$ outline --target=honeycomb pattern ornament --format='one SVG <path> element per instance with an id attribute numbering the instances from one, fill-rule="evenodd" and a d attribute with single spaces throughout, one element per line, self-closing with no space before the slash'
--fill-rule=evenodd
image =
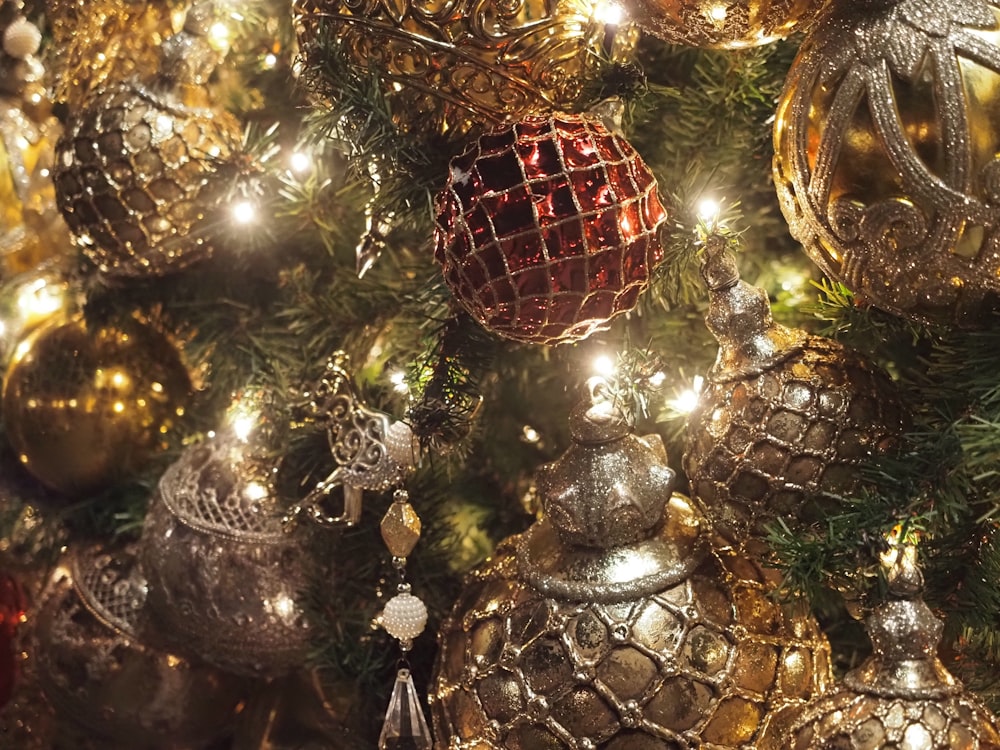
<path id="1" fill-rule="evenodd" d="M 149 586 L 148 607 L 171 647 L 232 673 L 254 677 L 274 677 L 302 666 L 308 654 L 310 627 L 298 597 L 306 588 L 311 569 L 306 526 L 300 525 L 290 532 L 282 525 L 274 482 L 275 459 L 257 435 L 246 442 L 227 426 L 213 438 L 187 449 L 162 476 L 145 519 L 138 555 Z"/>
<path id="2" fill-rule="evenodd" d="M 58 204 L 83 253 L 108 278 L 156 277 L 175 272 L 210 256 L 213 250 L 206 221 L 222 196 L 218 168 L 238 150 L 241 135 L 236 120 L 226 112 L 210 107 L 204 85 L 220 58 L 206 38 L 212 16 L 196 4 L 189 13 L 183 31 L 163 43 L 160 69 L 151 79 L 132 78 L 98 92 L 70 118 L 58 143 L 54 179 Z"/>
<path id="3" fill-rule="evenodd" d="M 994 750 L 1000 746 L 1000 724 L 984 705 L 948 672 L 937 656 L 943 625 L 919 596 L 919 591 L 904 590 L 890 582 L 890 599 L 878 606 L 866 621 L 873 644 L 873 654 L 866 662 L 845 676 L 841 685 L 805 707 L 793 725 L 790 737 L 784 746 L 786 750 L 881 750 L 918 748 L 922 750 Z"/>
<path id="4" fill-rule="evenodd" d="M 706 323 L 720 345 L 718 356 L 689 420 L 683 466 L 691 484 L 691 493 L 721 533 L 734 544 L 767 535 L 763 526 L 781 515 L 792 525 L 814 521 L 860 485 L 859 468 L 873 456 L 897 447 L 908 420 L 900 397 L 890 378 L 862 355 L 834 341 L 774 323 L 765 291 L 740 281 L 733 254 L 717 246 L 706 253 L 702 271 L 711 297 Z"/>
<path id="5" fill-rule="evenodd" d="M 656 748 L 778 748 L 761 742 L 767 728 L 786 733 L 792 712 L 824 687 L 828 678 L 829 649 L 812 618 L 782 607 L 772 598 L 773 580 L 759 565 L 711 537 L 703 518 L 684 497 L 670 493 L 675 480 L 658 437 L 638 438 L 618 417 L 599 406 L 597 416 L 578 409 L 571 421 L 574 444 L 561 459 L 541 469 L 537 482 L 547 512 L 530 529 L 499 544 L 494 557 L 470 576 L 463 594 L 441 628 L 432 702 L 438 746 L 462 750 L 520 749 L 645 750 Z"/>
<path id="6" fill-rule="evenodd" d="M 44 601 L 35 618 L 29 655 L 40 685 L 61 723 L 100 741 L 95 747 L 139 747 L 155 750 L 206 745 L 230 730 L 246 687 L 242 681 L 199 662 L 193 662 L 159 649 L 145 616 L 146 588 L 131 548 L 110 553 L 96 548 L 71 550 L 53 572 Z"/>
<path id="7" fill-rule="evenodd" d="M 343 81 L 324 78 L 332 68 L 324 57 L 330 47 L 329 40 L 336 39 L 348 63 L 366 75 L 378 75 L 398 129 L 433 141 L 443 136 L 455 140 L 478 135 L 491 126 L 513 123 L 530 114 L 544 114 L 572 108 L 583 92 L 584 84 L 595 76 L 601 57 L 620 62 L 630 59 L 637 37 L 627 26 L 608 25 L 596 16 L 594 4 L 585 0 L 526 0 L 514 4 L 492 0 L 465 0 L 443 5 L 432 0 L 295 0 L 300 46 L 305 56 L 307 73 L 335 99 Z"/>
<path id="8" fill-rule="evenodd" d="M 705 0 L 628 0 L 624 3 L 630 17 L 641 29 L 671 43 L 713 48 L 736 49 L 763 45 L 785 37 L 795 31 L 799 31 L 812 20 L 826 4 L 825 0 Z"/>
<path id="9" fill-rule="evenodd" d="M 1000 174 L 1000 4 L 991 1 L 903 0 L 896 2 L 840 2 L 814 27 L 789 70 L 775 120 L 774 183 L 792 234 L 824 272 L 851 289 L 859 300 L 916 320 L 975 327 L 987 325 L 1000 307 Z"/>

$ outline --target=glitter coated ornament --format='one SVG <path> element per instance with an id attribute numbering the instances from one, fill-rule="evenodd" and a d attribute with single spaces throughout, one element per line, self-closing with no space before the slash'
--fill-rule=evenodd
<path id="1" fill-rule="evenodd" d="M 733 542 L 743 542 L 748 535 L 759 539 L 766 535 L 764 525 L 780 515 L 793 526 L 815 520 L 860 485 L 859 468 L 875 454 L 891 450 L 899 443 L 907 422 L 900 397 L 888 376 L 860 354 L 832 340 L 774 323 L 766 292 L 740 281 L 734 257 L 721 248 L 707 248 L 702 271 L 711 295 L 706 323 L 720 345 L 718 356 L 688 421 L 684 466 L 693 495 L 720 532 Z"/>
<path id="2" fill-rule="evenodd" d="M 62 723 L 75 725 L 92 739 L 101 738 L 100 747 L 139 747 L 155 750 L 202 746 L 226 733 L 231 726 L 245 687 L 241 680 L 158 649 L 144 619 L 145 583 L 136 568 L 134 555 L 129 549 L 112 553 L 90 548 L 71 551 L 53 573 L 43 604 L 38 613 L 29 654 L 42 689 Z"/>
<path id="3" fill-rule="evenodd" d="M 255 452 L 254 446 L 223 430 L 217 437 L 188 448 L 162 476 L 144 524 L 138 555 L 149 583 L 149 612 L 174 649 L 200 658 L 230 672 L 251 676 L 276 676 L 303 665 L 307 655 L 310 630 L 298 597 L 306 588 L 309 566 L 305 526 L 288 533 L 282 526 L 273 484 L 273 463 Z"/>
<path id="4" fill-rule="evenodd" d="M 364 74 L 378 74 L 398 128 L 430 139 L 443 135 L 454 138 L 480 134 L 486 126 L 515 122 L 528 114 L 544 114 L 571 107 L 580 98 L 584 84 L 595 76 L 601 56 L 625 61 L 634 47 L 635 35 L 622 28 L 606 25 L 598 16 L 594 4 L 585 0 L 528 0 L 515 4 L 486 0 L 463 0 L 444 6 L 425 0 L 358 2 L 354 0 L 296 0 L 300 45 L 306 57 L 306 71 L 336 98 L 341 81 L 323 79 L 329 40 L 336 39 L 348 62 Z"/>
<path id="5" fill-rule="evenodd" d="M 792 233 L 823 271 L 855 292 L 860 300 L 915 320 L 954 323 L 966 326 L 987 325 L 990 311 L 1000 310 L 1000 108 L 1000 5 L 982 0 L 903 0 L 877 3 L 837 3 L 806 40 L 788 74 L 775 121 L 775 184 Z"/>
<path id="6" fill-rule="evenodd" d="M 140 469 L 150 454 L 164 446 L 164 437 L 179 418 L 192 391 L 191 379 L 175 345 L 155 328 L 130 318 L 111 324 L 89 327 L 81 316 L 59 314 L 38 327 L 17 345 L 6 373 L 3 391 L 3 419 L 8 439 L 25 468 L 45 485 L 68 494 L 82 494 L 119 481 Z"/>
<path id="7" fill-rule="evenodd" d="M 624 4 L 633 20 L 644 30 L 671 43 L 703 47 L 732 49 L 759 46 L 787 36 L 794 31 L 799 31 L 818 14 L 827 0 L 665 0 L 627 0 Z"/>
<path id="8" fill-rule="evenodd" d="M 829 650 L 813 619 L 776 602 L 770 577 L 757 563 L 715 542 L 700 514 L 680 495 L 671 495 L 674 478 L 659 437 L 636 438 L 620 415 L 605 405 L 579 406 L 571 419 L 574 444 L 558 461 L 542 469 L 537 479 L 546 514 L 527 531 L 500 544 L 494 557 L 471 576 L 462 595 L 440 632 L 436 674 L 431 696 L 437 743 L 455 750 L 515 748 L 640 750 L 667 747 L 775 749 L 759 742 L 768 727 L 787 728 L 790 712 L 826 686 Z"/>
<path id="9" fill-rule="evenodd" d="M 70 117 L 58 146 L 54 178 L 58 205 L 84 253 L 105 276 L 123 278 L 158 276 L 177 271 L 208 257 L 213 250 L 205 228 L 206 218 L 222 197 L 216 188 L 218 169 L 236 150 L 241 139 L 238 124 L 228 113 L 210 107 L 204 85 L 220 57 L 205 38 L 211 19 L 191 10 L 183 32 L 164 42 L 160 71 L 150 79 L 133 78 L 99 92 Z"/>
<path id="10" fill-rule="evenodd" d="M 631 145 L 592 117 L 562 114 L 549 117 L 528 117 L 512 127 L 490 132 L 451 164 L 448 186 L 438 195 L 435 256 L 455 297 L 481 325 L 501 336 L 523 342 L 555 344 L 580 340 L 603 328 L 613 318 L 632 309 L 663 253 L 657 234 L 667 214 L 658 197 L 655 178 Z"/>
<path id="11" fill-rule="evenodd" d="M 1000 746 L 1000 724 L 982 703 L 948 672 L 937 656 L 943 625 L 917 593 L 897 591 L 890 581 L 892 598 L 879 605 L 866 621 L 874 653 L 863 664 L 846 675 L 842 684 L 805 707 L 783 746 L 784 750 L 954 750 L 958 748 L 973 750 L 992 750 Z"/>

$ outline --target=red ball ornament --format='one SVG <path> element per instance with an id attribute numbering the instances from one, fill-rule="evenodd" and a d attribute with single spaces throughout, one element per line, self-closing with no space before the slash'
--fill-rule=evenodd
<path id="1" fill-rule="evenodd" d="M 641 291 L 647 286 L 652 267 L 663 258 L 657 232 L 667 214 L 657 194 L 655 178 L 633 147 L 621 136 L 610 131 L 598 120 L 585 115 L 528 116 L 517 124 L 485 134 L 467 152 L 452 161 L 448 184 L 438 197 L 435 254 L 450 288 L 464 308 L 488 329 L 501 336 L 523 342 L 557 344 L 580 340 L 606 326 L 611 319 L 633 308 Z"/>

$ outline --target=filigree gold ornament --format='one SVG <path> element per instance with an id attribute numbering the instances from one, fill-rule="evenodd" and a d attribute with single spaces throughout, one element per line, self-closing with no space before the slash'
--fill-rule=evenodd
<path id="1" fill-rule="evenodd" d="M 710 303 L 705 322 L 720 345 L 717 359 L 688 421 L 684 465 L 693 496 L 723 535 L 736 544 L 766 537 L 766 525 L 780 515 L 792 525 L 816 520 L 860 484 L 859 468 L 873 456 L 897 448 L 908 420 L 900 396 L 889 376 L 857 352 L 834 341 L 775 323 L 766 292 L 740 280 L 734 256 L 713 236 L 704 254 L 702 273 L 709 290 Z"/>
<path id="2" fill-rule="evenodd" d="M 124 742 L 152 750 L 201 745 L 224 735 L 232 725 L 246 687 L 241 680 L 159 649 L 145 616 L 146 587 L 131 550 L 108 552 L 98 549 L 71 550 L 52 576 L 45 603 L 37 614 L 29 656 L 45 694 L 62 721 L 68 721 L 115 746 Z"/>
<path id="3" fill-rule="evenodd" d="M 275 482 L 278 460 L 260 431 L 269 426 L 269 415 L 254 413 L 249 429 L 239 416 L 202 443 L 189 447 L 161 478 L 147 514 L 139 547 L 139 558 L 149 586 L 148 607 L 171 647 L 230 672 L 255 677 L 273 677 L 303 666 L 308 654 L 310 625 L 299 599 L 313 570 L 306 528 L 287 529 L 283 524 Z"/>
<path id="4" fill-rule="evenodd" d="M 888 750 L 892 748 L 919 748 L 923 750 L 952 750 L 956 748 L 1000 748 L 1000 723 L 979 700 L 951 675 L 938 658 L 943 624 L 920 597 L 919 569 L 913 569 L 902 576 L 904 584 L 915 582 L 912 573 L 916 572 L 917 586 L 900 585 L 900 580 L 889 576 L 889 598 L 878 606 L 866 621 L 874 653 L 861 665 L 847 674 L 841 684 L 805 707 L 782 746 L 784 750 Z M 909 557 L 904 549 L 897 560 L 904 561 Z"/>
<path id="5" fill-rule="evenodd" d="M 112 278 L 139 278 L 169 274 L 211 256 L 213 249 L 207 221 L 222 199 L 219 168 L 238 151 L 241 138 L 239 125 L 230 114 L 210 104 L 204 84 L 224 55 L 208 37 L 215 11 L 211 3 L 200 0 L 189 11 L 182 31 L 163 42 L 159 70 L 152 76 L 136 76 L 97 92 L 73 112 L 57 145 L 57 160 L 54 176 L 58 204 L 81 249 L 103 275 Z"/>
<path id="6" fill-rule="evenodd" d="M 625 4 L 631 18 L 644 30 L 671 43 L 714 48 L 735 49 L 763 45 L 787 36 L 811 22 L 826 4 L 827 0 L 626 0 Z"/>
<path id="7" fill-rule="evenodd" d="M 601 397 L 574 410 L 571 420 L 572 446 L 560 459 L 539 471 L 538 484 L 545 508 L 544 516 L 524 533 L 502 542 L 493 558 L 471 575 L 461 599 L 441 628 L 432 703 L 437 743 L 455 750 L 487 750 L 516 747 L 592 750 L 596 748 L 703 747 L 707 748 L 778 747 L 759 743 L 767 729 L 787 729 L 792 710 L 822 690 L 828 678 L 829 649 L 814 620 L 796 606 L 783 607 L 772 597 L 774 581 L 759 565 L 720 543 L 695 508 L 672 490 L 675 480 L 659 436 L 638 438 L 620 411 Z"/>
<path id="8" fill-rule="evenodd" d="M 515 122 L 526 115 L 570 109 L 581 95 L 584 83 L 596 72 L 601 55 L 624 61 L 632 51 L 636 37 L 626 28 L 604 22 L 595 11 L 600 6 L 586 0 L 519 0 L 513 3 L 494 0 L 463 0 L 441 3 L 430 0 L 296 0 L 300 44 L 312 68 L 322 70 L 322 54 L 335 40 L 352 65 L 379 75 L 399 129 L 425 136 L 460 136 L 481 132 L 485 126 Z M 337 80 L 324 83 L 335 93 Z"/>
<path id="9" fill-rule="evenodd" d="M 413 470 L 418 452 L 413 433 L 407 425 L 367 406 L 362 400 L 347 369 L 348 356 L 339 350 L 328 359 L 324 375 L 313 390 L 305 394 L 311 419 L 325 429 L 335 467 L 311 492 L 289 512 L 288 522 L 303 514 L 320 525 L 355 524 L 361 519 L 363 490 L 384 491 L 400 485 Z M 331 515 L 325 504 L 330 492 L 342 486 L 344 498 L 342 514 Z"/>
<path id="10" fill-rule="evenodd" d="M 823 271 L 855 292 L 858 299 L 912 319 L 973 326 L 988 324 L 991 312 L 1000 309 L 1000 164 L 996 146 L 1000 137 L 1000 6 L 992 1 L 902 0 L 897 2 L 837 3 L 806 39 L 789 73 L 776 116 L 774 174 L 781 205 L 793 234 Z"/>

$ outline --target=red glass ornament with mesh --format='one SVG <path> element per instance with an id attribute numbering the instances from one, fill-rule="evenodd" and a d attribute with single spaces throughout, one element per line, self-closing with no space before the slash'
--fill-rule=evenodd
<path id="1" fill-rule="evenodd" d="M 19 672 L 15 652 L 15 631 L 24 619 L 26 605 L 24 592 L 16 580 L 7 574 L 0 574 L 0 707 L 4 706 L 11 697 Z"/>
<path id="2" fill-rule="evenodd" d="M 631 145 L 593 117 L 559 114 L 551 116 L 530 116 L 512 126 L 483 135 L 468 151 L 451 162 L 448 186 L 438 195 L 435 256 L 456 299 L 483 325 L 500 336 L 524 342 L 555 344 L 577 341 L 606 326 L 611 319 L 632 309 L 662 253 L 657 231 L 667 215 L 658 195 L 654 176 Z"/>

